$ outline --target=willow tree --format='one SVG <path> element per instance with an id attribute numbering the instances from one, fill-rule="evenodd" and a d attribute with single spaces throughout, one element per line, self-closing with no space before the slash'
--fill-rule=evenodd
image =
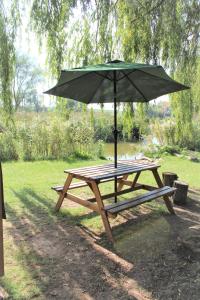
<path id="1" fill-rule="evenodd" d="M 196 62 L 199 40 L 200 0 L 194 0 L 86 0 L 51 0 L 47 1 L 37 0 L 33 0 L 32 13 L 32 22 L 34 30 L 38 33 L 40 40 L 45 42 L 47 48 L 49 68 L 52 74 L 57 77 L 60 72 L 61 66 L 71 67 L 80 64 L 84 64 L 97 63 L 115 58 L 119 58 L 129 61 L 133 61 L 149 63 L 162 64 L 167 68 L 171 75 L 187 84 L 191 85 L 197 71 Z M 194 112 L 193 97 L 193 91 L 188 91 L 175 96 L 173 108 L 174 115 L 179 129 L 183 126 L 188 127 L 191 132 L 192 124 L 188 117 L 192 117 Z M 181 131 L 177 129 L 177 142 L 180 142 Z M 128 108 L 127 111 L 131 111 L 131 107 Z"/>
<path id="2" fill-rule="evenodd" d="M 112 54 L 113 36 L 113 26 L 114 18 L 110 17 L 113 11 L 113 4 L 111 0 L 97 0 L 93 1 L 89 0 L 61 0 L 53 1 L 33 0 L 31 15 L 32 30 L 36 32 L 41 43 L 46 47 L 47 53 L 47 63 L 52 75 L 58 77 L 64 62 L 66 66 L 71 67 L 80 64 L 96 63 L 105 60 L 111 59 Z"/>
<path id="3" fill-rule="evenodd" d="M 0 100 L 4 111 L 8 121 L 13 111 L 12 98 L 12 81 L 14 77 L 15 55 L 15 45 L 14 45 L 16 34 L 17 25 L 19 22 L 19 16 L 17 6 L 17 1 L 9 1 L 9 5 L 0 0 L 0 55 Z"/>
<path id="4" fill-rule="evenodd" d="M 179 80 L 192 87 L 191 91 L 179 93 L 171 97 L 174 118 L 176 123 L 176 142 L 186 147 L 192 138 L 193 132 L 193 116 L 199 106 L 195 104 L 194 98 L 195 90 L 198 84 L 193 86 L 197 73 L 197 64 L 198 55 L 200 24 L 200 0 L 167 0 L 169 1 L 160 0 L 146 1 L 148 0 L 132 1 L 118 1 L 118 34 L 121 43 L 123 56 L 127 60 L 143 61 L 149 63 L 163 64 L 174 77 Z"/>

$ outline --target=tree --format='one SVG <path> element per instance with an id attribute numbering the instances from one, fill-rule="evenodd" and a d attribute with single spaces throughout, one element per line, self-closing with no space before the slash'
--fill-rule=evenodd
<path id="1" fill-rule="evenodd" d="M 10 1 L 9 3 L 10 5 L 8 9 L 8 3 L 6 3 L 7 7 L 5 8 L 4 0 L 0 0 L 0 42 L 1 40 L 0 47 L 0 102 L 2 103 L 3 111 L 5 112 L 7 121 L 11 119 L 10 117 L 13 111 L 12 108 L 12 81 L 14 77 L 15 53 L 15 46 L 14 44 L 16 35 L 16 31 L 19 20 L 17 1 Z"/>
<path id="2" fill-rule="evenodd" d="M 146 1 L 148 0 L 132 1 L 119 1 L 118 10 L 118 34 L 122 48 L 123 55 L 126 60 L 131 60 L 144 61 L 148 63 L 164 64 L 169 70 L 172 76 L 176 79 L 192 87 L 190 91 L 175 94 L 171 97 L 172 101 L 172 107 L 176 128 L 175 132 L 176 138 L 176 142 L 182 146 L 189 146 L 193 135 L 193 121 L 194 111 L 196 114 L 198 107 L 196 99 L 193 87 L 198 71 L 198 55 L 200 24 L 200 0 L 171 0 L 167 1 L 161 0 Z"/>
<path id="3" fill-rule="evenodd" d="M 134 61 L 159 64 L 163 64 L 176 79 L 190 85 L 194 83 L 194 78 L 193 74 L 197 74 L 197 56 L 199 44 L 199 38 L 200 0 L 133 0 L 108 0 L 85 0 L 75 1 L 69 0 L 49 1 L 47 5 L 44 1 L 38 0 L 34 0 L 32 11 L 32 20 L 41 39 L 46 37 L 47 50 L 52 74 L 56 75 L 60 72 L 61 64 L 64 62 L 69 66 L 80 64 L 85 64 L 96 63 L 118 57 L 128 61 Z M 194 100 L 194 93 L 189 91 L 176 95 L 173 107 L 173 112 L 179 128 L 183 126 L 191 129 L 191 122 L 194 111 L 197 107 Z M 176 134 L 181 135 L 183 131 L 178 130 Z M 126 112 L 130 109 L 124 106 Z M 78 16 L 74 15 L 78 12 Z"/>
<path id="4" fill-rule="evenodd" d="M 41 69 L 37 67 L 31 62 L 30 58 L 24 55 L 17 55 L 16 60 L 16 62 L 14 72 L 15 76 L 12 83 L 13 100 L 14 104 L 14 109 L 15 111 L 19 110 L 20 107 L 31 106 L 29 105 L 34 106 L 35 110 L 38 110 L 39 101 L 38 96 L 37 88 L 39 83 L 41 83 L 42 79 L 42 73 Z"/>

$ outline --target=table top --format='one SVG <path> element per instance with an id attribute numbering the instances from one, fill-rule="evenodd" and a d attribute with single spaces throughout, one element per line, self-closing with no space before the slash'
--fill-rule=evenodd
<path id="1" fill-rule="evenodd" d="M 86 167 L 77 168 L 75 169 L 65 170 L 65 173 L 68 173 L 73 175 L 78 178 L 85 180 L 93 180 L 97 181 L 116 177 L 128 174 L 136 173 L 142 171 L 156 169 L 160 166 L 154 162 L 150 161 L 146 159 L 141 159 L 139 160 L 120 160 L 119 159 L 117 168 L 114 167 L 114 163 L 111 163 L 102 165 Z"/>

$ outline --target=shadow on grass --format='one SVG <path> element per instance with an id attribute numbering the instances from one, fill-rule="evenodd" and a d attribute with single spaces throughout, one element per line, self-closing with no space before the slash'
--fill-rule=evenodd
<path id="1" fill-rule="evenodd" d="M 33 189 L 24 189 L 20 191 L 12 190 L 15 195 L 23 205 L 23 211 L 17 212 L 14 208 L 7 204 L 7 211 L 8 219 L 12 226 L 7 228 L 6 235 L 12 236 L 13 248 L 11 252 L 6 248 L 7 255 L 13 255 L 13 259 L 10 266 L 9 277 L 1 280 L 2 285 L 9 295 L 10 299 L 24 299 L 41 297 L 45 299 L 53 299 L 56 297 L 59 299 L 88 299 L 88 297 L 94 297 L 94 299 L 119 299 L 138 299 L 133 296 L 129 296 L 127 292 L 120 283 L 116 287 L 112 282 L 118 282 L 122 272 L 115 271 L 120 267 L 112 262 L 108 263 L 109 259 L 101 253 L 97 253 L 92 246 L 83 236 L 78 227 L 73 224 L 80 221 L 84 218 L 92 218 L 94 213 L 76 218 L 68 213 L 55 215 L 53 212 L 53 205 L 43 196 L 38 195 Z M 111 282 L 107 281 L 106 274 L 110 274 Z M 19 265 L 20 272 L 18 269 L 18 279 L 14 274 L 17 270 Z M 76 221 L 70 221 L 74 218 Z M 7 248 L 11 247 L 10 243 Z"/>
<path id="2" fill-rule="evenodd" d="M 76 215 L 65 209 L 56 215 L 53 211 L 54 204 L 45 197 L 40 195 L 31 189 L 25 189 L 18 191 L 12 190 L 14 194 L 23 205 L 23 209 L 19 212 L 13 207 L 6 204 L 8 219 L 12 226 L 7 228 L 6 236 L 11 236 L 14 250 L 7 249 L 9 256 L 13 255 L 13 263 L 7 266 L 12 271 L 9 277 L 2 280 L 2 284 L 12 299 L 26 299 L 30 298 L 47 299 L 96 299 L 175 299 L 190 299 L 197 300 L 200 290 L 195 271 L 200 262 L 198 256 L 191 256 L 189 252 L 184 250 L 180 241 L 185 238 L 185 234 L 191 235 L 192 227 L 198 226 L 196 230 L 199 234 L 200 216 L 200 202 L 191 194 L 188 206 L 184 208 L 177 208 L 177 216 L 172 216 L 157 207 L 147 206 L 148 213 L 144 214 L 140 209 L 123 214 L 123 218 L 127 221 L 123 224 L 115 222 L 113 231 L 117 242 L 113 245 L 108 242 L 105 234 L 99 235 L 85 225 L 74 226 L 87 220 L 91 222 L 97 214 L 92 212 L 87 214 Z M 16 265 L 20 265 L 23 274 L 19 273 L 17 280 L 15 275 Z"/>

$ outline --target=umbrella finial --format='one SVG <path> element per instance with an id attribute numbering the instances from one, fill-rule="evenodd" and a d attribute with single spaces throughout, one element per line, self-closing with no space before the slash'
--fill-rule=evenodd
<path id="1" fill-rule="evenodd" d="M 119 60 L 114 60 L 112 61 L 108 61 L 107 64 L 118 63 L 123 63 L 123 61 Z"/>

